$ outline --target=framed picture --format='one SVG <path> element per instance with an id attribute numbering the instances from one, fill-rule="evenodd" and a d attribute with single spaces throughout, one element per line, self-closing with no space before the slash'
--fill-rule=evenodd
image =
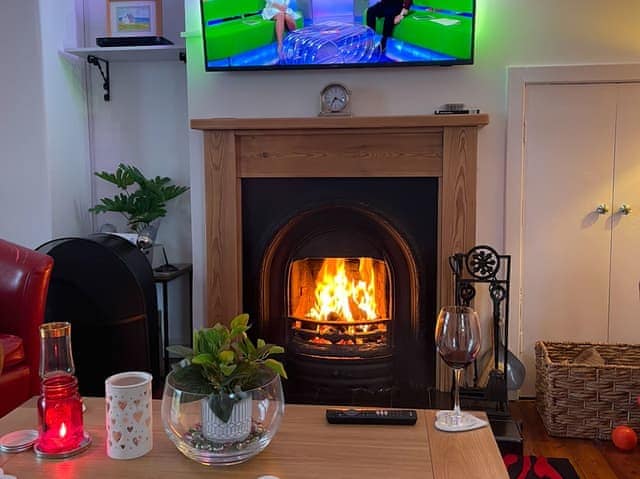
<path id="1" fill-rule="evenodd" d="M 162 36 L 162 0 L 107 0 L 107 34 L 110 36 Z"/>

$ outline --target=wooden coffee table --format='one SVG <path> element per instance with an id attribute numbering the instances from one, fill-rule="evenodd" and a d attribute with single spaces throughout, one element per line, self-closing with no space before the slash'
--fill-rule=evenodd
<path id="1" fill-rule="evenodd" d="M 15 475 L 20 479 L 52 478 L 79 479 L 127 478 L 144 479 L 213 477 L 239 479 L 255 479 L 263 475 L 273 475 L 283 479 L 444 479 L 500 479 L 508 476 L 496 443 L 489 427 L 465 433 L 445 433 L 433 429 L 434 410 L 418 410 L 418 421 L 415 426 L 339 425 L 327 425 L 324 414 L 326 408 L 321 406 L 287 405 L 283 422 L 270 446 L 257 456 L 243 464 L 213 469 L 199 464 L 182 455 L 164 433 L 160 416 L 161 402 L 156 400 L 153 404 L 154 447 L 152 451 L 142 458 L 131 460 L 112 460 L 105 453 L 104 398 L 85 398 L 87 409 L 85 416 L 85 427 L 94 441 L 88 451 L 67 460 L 38 460 L 32 451 L 15 454 L 0 454 L 0 465 L 6 473 Z M 16 430 L 37 427 L 36 401 L 32 399 L 0 420 L 0 435 Z"/>

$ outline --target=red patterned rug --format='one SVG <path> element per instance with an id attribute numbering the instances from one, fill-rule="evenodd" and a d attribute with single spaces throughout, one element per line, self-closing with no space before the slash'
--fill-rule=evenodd
<path id="1" fill-rule="evenodd" d="M 581 479 L 567 458 L 551 458 L 536 456 L 521 456 L 513 454 L 509 454 L 502 456 L 511 479 Z"/>

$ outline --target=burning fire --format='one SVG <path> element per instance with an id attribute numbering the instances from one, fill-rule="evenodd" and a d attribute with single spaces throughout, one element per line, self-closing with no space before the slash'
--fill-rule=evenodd
<path id="1" fill-rule="evenodd" d="M 372 258 L 360 258 L 357 272 L 348 271 L 346 260 L 341 258 L 326 258 L 323 263 L 316 280 L 315 297 L 315 304 L 305 316 L 319 321 L 345 321 L 350 322 L 366 320 L 375 320 L 379 318 L 376 303 L 376 285 Z"/>

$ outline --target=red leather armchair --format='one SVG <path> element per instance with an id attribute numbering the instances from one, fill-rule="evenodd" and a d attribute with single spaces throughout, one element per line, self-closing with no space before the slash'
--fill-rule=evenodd
<path id="1" fill-rule="evenodd" d="M 39 327 L 43 322 L 48 288 L 53 262 L 52 257 L 0 239 L 0 342 L 2 346 L 4 358 L 4 365 L 0 375 L 0 417 L 4 415 L 34 395 L 39 394 L 40 382 L 38 371 L 40 347 L 39 336 Z"/>

